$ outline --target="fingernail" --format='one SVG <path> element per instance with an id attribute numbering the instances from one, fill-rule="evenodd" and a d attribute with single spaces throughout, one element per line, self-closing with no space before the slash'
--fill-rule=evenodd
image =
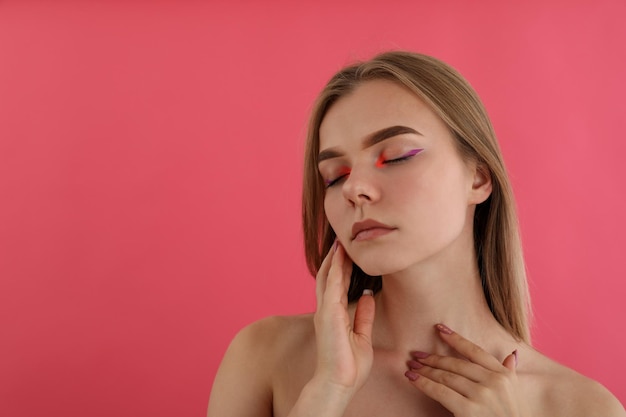
<path id="1" fill-rule="evenodd" d="M 411 356 L 412 356 L 417 359 L 424 359 L 430 356 L 430 354 L 425 352 L 417 351 L 413 351 L 412 353 L 411 351 Z"/>
<path id="2" fill-rule="evenodd" d="M 518 365 L 518 353 L 517 349 L 512 352 L 513 356 L 514 354 L 515 363 L 516 369 Z"/>
<path id="3" fill-rule="evenodd" d="M 410 371 L 406 371 L 404 375 L 410 380 L 412 381 L 416 381 L 419 377 L 419 375 Z"/>
<path id="4" fill-rule="evenodd" d="M 336 239 L 333 246 L 333 252 L 336 252 L 338 247 L 338 240 Z"/>
<path id="5" fill-rule="evenodd" d="M 423 367 L 424 365 L 419 362 L 413 360 L 409 360 L 407 363 L 408 367 L 412 369 L 419 369 Z"/>
<path id="6" fill-rule="evenodd" d="M 362 295 L 373 296 L 374 294 L 373 290 L 369 289 L 364 289 Z"/>
<path id="7" fill-rule="evenodd" d="M 438 328 L 436 329 L 442 333 L 449 335 L 453 334 L 453 331 L 449 328 L 443 324 L 438 324 L 434 327 Z"/>

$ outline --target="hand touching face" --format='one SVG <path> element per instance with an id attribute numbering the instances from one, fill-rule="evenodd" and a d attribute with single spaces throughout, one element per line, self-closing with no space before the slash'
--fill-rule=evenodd
<path id="1" fill-rule="evenodd" d="M 447 249 L 460 239 L 472 242 L 471 223 L 475 204 L 482 202 L 489 196 L 490 182 L 473 163 L 462 160 L 449 129 L 416 95 L 396 83 L 384 80 L 364 82 L 351 93 L 341 98 L 329 109 L 320 128 L 320 153 L 319 171 L 327 186 L 324 203 L 328 220 L 352 259 L 369 275 L 382 275 L 402 270 Z"/>

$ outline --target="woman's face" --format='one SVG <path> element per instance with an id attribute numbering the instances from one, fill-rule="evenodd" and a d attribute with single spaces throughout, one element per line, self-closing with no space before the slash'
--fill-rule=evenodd
<path id="1" fill-rule="evenodd" d="M 384 80 L 375 80 L 363 83 L 350 94 L 339 99 L 328 111 L 320 127 L 320 155 L 319 170 L 327 186 L 324 203 L 325 213 L 332 228 L 354 262 L 370 275 L 383 275 L 404 270 L 414 265 L 449 256 L 459 256 L 458 251 L 473 250 L 472 224 L 475 205 L 485 200 L 491 191 L 491 183 L 483 169 L 478 170 L 475 163 L 463 161 L 457 149 L 452 135 L 444 123 L 413 93 L 396 83 Z"/>

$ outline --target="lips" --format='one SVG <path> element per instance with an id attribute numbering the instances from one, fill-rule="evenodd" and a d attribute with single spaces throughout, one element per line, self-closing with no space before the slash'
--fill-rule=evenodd
<path id="1" fill-rule="evenodd" d="M 380 235 L 385 234 L 395 229 L 395 228 L 371 219 L 368 219 L 361 222 L 354 223 L 352 230 L 352 234 L 351 239 L 354 240 L 358 238 L 360 234 L 364 237 L 367 236 L 376 237 Z"/>

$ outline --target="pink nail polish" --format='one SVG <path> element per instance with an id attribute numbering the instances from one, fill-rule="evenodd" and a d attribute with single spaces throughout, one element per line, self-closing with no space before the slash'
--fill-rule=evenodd
<path id="1" fill-rule="evenodd" d="M 430 356 L 430 354 L 425 352 L 417 351 L 413 351 L 412 353 L 411 351 L 411 356 L 412 356 L 417 359 L 424 359 Z"/>
<path id="2" fill-rule="evenodd" d="M 418 362 L 413 360 L 409 360 L 407 363 L 410 369 L 419 369 L 423 367 L 424 365 Z"/>
<path id="3" fill-rule="evenodd" d="M 443 324 L 438 324 L 435 326 L 439 332 L 449 335 L 450 335 L 454 333 L 452 330 Z"/>
<path id="4" fill-rule="evenodd" d="M 335 240 L 333 247 L 333 252 L 336 252 L 338 247 L 338 240 Z"/>
<path id="5" fill-rule="evenodd" d="M 419 377 L 419 375 L 410 371 L 406 371 L 404 375 L 410 380 L 412 381 L 416 381 Z"/>

